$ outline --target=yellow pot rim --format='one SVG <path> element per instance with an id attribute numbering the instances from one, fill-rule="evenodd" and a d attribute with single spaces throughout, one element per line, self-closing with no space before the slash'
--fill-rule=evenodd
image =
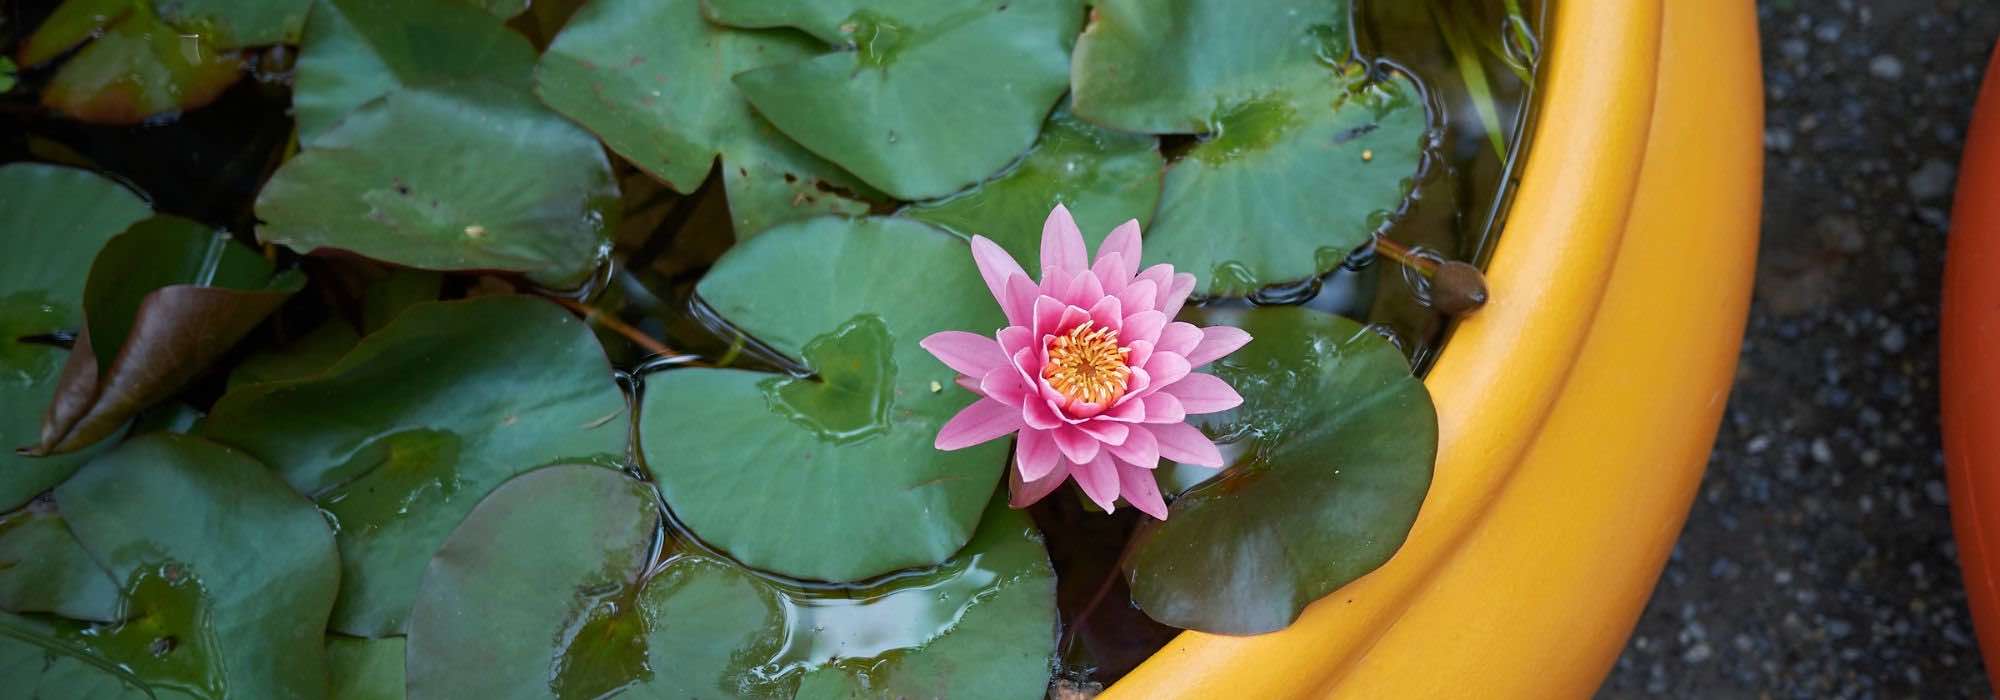
<path id="1" fill-rule="evenodd" d="M 1626 2 L 1558 2 L 1553 9 L 1540 79 L 1541 103 L 1515 203 L 1487 270 L 1492 302 L 1460 324 L 1426 381 L 1439 411 L 1440 443 L 1434 485 L 1405 545 L 1388 564 L 1310 606 L 1290 628 L 1246 638 L 1186 632 L 1107 691 L 1107 697 L 1424 697 L 1477 681 L 1483 697 L 1588 695 L 1608 670 L 1652 588 L 1699 480 L 1733 373 L 1753 272 L 1761 171 L 1762 102 L 1753 6 L 1739 0 L 1635 0 Z M 1623 475 L 1605 468 L 1621 458 L 1658 467 Z"/>

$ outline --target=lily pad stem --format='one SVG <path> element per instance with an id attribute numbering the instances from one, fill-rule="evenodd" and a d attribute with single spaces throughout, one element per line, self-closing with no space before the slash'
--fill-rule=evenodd
<path id="1" fill-rule="evenodd" d="M 612 315 L 594 307 L 564 297 L 545 295 L 545 297 L 584 317 L 586 323 L 604 328 L 618 334 L 657 355 L 673 355 L 678 354 L 672 348 Z"/>

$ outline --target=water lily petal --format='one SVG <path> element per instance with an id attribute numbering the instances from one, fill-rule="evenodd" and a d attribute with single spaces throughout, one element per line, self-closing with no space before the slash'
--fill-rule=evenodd
<path id="1" fill-rule="evenodd" d="M 1066 332 L 1090 318 L 1090 314 L 1085 308 L 1074 305 L 1067 305 L 1063 310 L 1059 319 L 1050 330 L 1045 331 L 1045 335 L 1058 335 Z"/>
<path id="2" fill-rule="evenodd" d="M 1099 246 L 1097 262 L 1100 266 L 1108 259 L 1116 256 L 1120 262 L 1117 272 L 1121 279 L 1129 280 L 1135 276 L 1142 253 L 1142 246 L 1139 222 L 1135 219 L 1129 219 L 1113 229 Z"/>
<path id="3" fill-rule="evenodd" d="M 1156 309 L 1158 286 L 1151 280 L 1137 280 L 1128 285 L 1116 294 L 1124 308 L 1133 309 Z"/>
<path id="4" fill-rule="evenodd" d="M 1067 426 L 1060 414 L 1048 401 L 1029 398 L 1023 401 L 1020 411 L 1024 425 L 1039 430 L 1051 430 Z"/>
<path id="5" fill-rule="evenodd" d="M 1032 323 L 1035 303 L 1040 295 L 1040 288 L 1025 274 L 1015 274 L 1006 280 L 1005 297 L 1002 303 L 1003 310 L 1012 326 L 1028 326 Z"/>
<path id="6" fill-rule="evenodd" d="M 1090 306 L 1088 313 L 1095 328 L 1108 328 L 1114 331 L 1122 331 L 1123 325 L 1122 304 L 1116 296 L 1103 296 Z"/>
<path id="7" fill-rule="evenodd" d="M 1170 393 L 1161 392 L 1145 396 L 1142 400 L 1145 412 L 1144 422 L 1151 424 L 1178 423 L 1185 420 L 1186 412 L 1179 399 Z"/>
<path id="8" fill-rule="evenodd" d="M 1055 468 L 1042 478 L 1030 481 L 1024 480 L 1019 470 L 1009 470 L 1009 505 L 1014 509 L 1024 508 L 1042 499 L 1061 485 L 1070 475 L 1070 466 L 1066 460 L 1057 459 Z"/>
<path id="9" fill-rule="evenodd" d="M 1049 431 L 1030 429 L 1023 429 L 1017 437 L 1015 460 L 1022 479 L 1029 482 L 1040 480 L 1055 471 L 1061 461 L 1058 447 Z"/>
<path id="10" fill-rule="evenodd" d="M 1120 484 L 1120 494 L 1129 503 L 1139 510 L 1159 520 L 1167 520 L 1168 510 L 1158 486 L 1155 473 L 1149 470 L 1133 468 L 1120 468 L 1118 472 Z"/>
<path id="11" fill-rule="evenodd" d="M 962 410 L 942 426 L 934 444 L 937 450 L 951 451 L 979 444 L 1007 435 L 1021 428 L 1023 424 L 1021 410 L 988 398 L 982 398 Z"/>
<path id="12" fill-rule="evenodd" d="M 1010 360 L 996 340 L 972 333 L 960 331 L 942 331 L 931 335 L 920 341 L 919 345 L 928 351 L 953 370 L 968 376 L 981 377 L 996 367 L 1006 366 Z"/>
<path id="13" fill-rule="evenodd" d="M 1132 431 L 1128 425 L 1124 423 L 1101 421 L 1087 421 L 1077 424 L 1078 428 L 1097 440 L 1106 447 L 1117 447 L 1126 441 Z"/>
<path id="14" fill-rule="evenodd" d="M 1054 334 L 1062 316 L 1067 306 L 1052 296 L 1044 294 L 1035 300 L 1033 308 L 1033 324 L 1031 330 L 1033 336 L 1038 337 Z"/>
<path id="15" fill-rule="evenodd" d="M 1100 450 L 1100 442 L 1075 426 L 1066 425 L 1051 431 L 1053 438 L 1065 457 L 1075 463 L 1082 464 L 1096 458 Z"/>
<path id="16" fill-rule="evenodd" d="M 1155 350 L 1144 368 L 1151 378 L 1151 386 L 1156 392 L 1174 384 L 1188 375 L 1191 368 L 1188 362 L 1178 354 Z"/>
<path id="17" fill-rule="evenodd" d="M 1155 348 L 1155 343 L 1140 340 L 1129 343 L 1126 347 L 1128 351 L 1126 359 L 1128 365 L 1142 367 L 1146 364 Z"/>
<path id="18" fill-rule="evenodd" d="M 1040 259 L 1045 270 L 1054 269 L 1074 273 L 1087 269 L 1087 251 L 1081 233 L 1070 212 L 1059 203 L 1046 219 L 1043 229 Z"/>
<path id="19" fill-rule="evenodd" d="M 1187 273 L 1178 273 L 1173 276 L 1172 283 L 1167 287 L 1168 291 L 1160 300 L 1161 304 L 1160 310 L 1170 318 L 1178 314 L 1196 285 L 1196 279 L 1194 275 Z"/>
<path id="20" fill-rule="evenodd" d="M 1107 513 L 1115 512 L 1115 502 L 1119 494 L 1120 482 L 1114 460 L 1107 453 L 1089 461 L 1077 464 L 1072 470 L 1071 475 L 1087 496 Z"/>
<path id="21" fill-rule="evenodd" d="M 1072 278 L 1063 300 L 1074 306 L 1087 307 L 1093 304 L 1099 299 L 1105 296 L 1105 290 L 1101 281 L 1097 275 L 1086 270 Z"/>
<path id="22" fill-rule="evenodd" d="M 1251 340 L 1251 336 L 1241 329 L 1231 326 L 1211 326 L 1200 328 L 1201 340 L 1192 350 L 1183 353 L 1190 364 L 1199 367 L 1229 354 L 1242 347 Z"/>
<path id="23" fill-rule="evenodd" d="M 1168 323 L 1169 317 L 1156 310 L 1147 309 L 1136 311 L 1124 319 L 1120 332 L 1120 339 L 1126 343 L 1144 340 L 1157 343 L 1161 332 Z"/>
<path id="24" fill-rule="evenodd" d="M 1001 329 L 996 335 L 996 339 L 1003 353 L 1009 357 L 1013 357 L 1022 351 L 1031 348 L 1034 341 L 1034 335 L 1031 330 L 1023 326 L 1014 325 Z"/>
<path id="25" fill-rule="evenodd" d="M 1016 368 L 1010 365 L 997 367 L 987 373 L 979 382 L 979 392 L 987 397 L 1012 407 L 1019 407 L 1031 393 L 1029 385 Z"/>
<path id="26" fill-rule="evenodd" d="M 1215 444 L 1198 429 L 1185 423 L 1171 423 L 1148 425 L 1158 442 L 1162 457 L 1181 463 L 1218 468 L 1223 466 L 1222 456 Z"/>
<path id="27" fill-rule="evenodd" d="M 1146 416 L 1144 399 L 1131 400 L 1130 393 L 1128 396 L 1098 416 L 1102 419 L 1128 423 L 1135 423 L 1142 422 Z"/>
<path id="28" fill-rule="evenodd" d="M 1179 353 L 1185 357 L 1190 355 L 1204 337 L 1202 330 L 1193 324 L 1175 321 L 1167 325 L 1161 332 L 1155 350 Z"/>
<path id="29" fill-rule="evenodd" d="M 1143 427 L 1135 427 L 1130 430 L 1125 440 L 1120 444 L 1109 446 L 1111 453 L 1120 460 L 1131 466 L 1150 470 L 1156 468 L 1160 459 L 1160 454 L 1158 442 L 1152 431 Z"/>
<path id="30" fill-rule="evenodd" d="M 970 245 L 974 260 L 989 291 L 1007 314 L 1010 323 L 1021 323 L 1007 293 L 1008 281 L 1015 275 L 1026 277 L 1026 273 L 1012 256 L 991 240 L 979 235 L 973 235 Z"/>
<path id="31" fill-rule="evenodd" d="M 1125 264 L 1121 255 L 1116 253 L 1106 254 L 1101 253 L 1092 267 L 1090 274 L 1098 279 L 1101 287 L 1108 294 L 1118 294 L 1133 281 L 1130 274 L 1124 272 Z"/>
<path id="32" fill-rule="evenodd" d="M 1171 288 L 1175 272 L 1173 265 L 1162 263 L 1148 267 L 1137 275 L 1135 281 L 1140 280 L 1152 281 L 1162 293 Z"/>
<path id="33" fill-rule="evenodd" d="M 1242 405 L 1243 399 L 1227 382 L 1211 374 L 1199 373 L 1190 373 L 1170 386 L 1164 387 L 1161 392 L 1170 394 L 1179 399 L 1188 414 L 1203 414 L 1227 410 Z"/>

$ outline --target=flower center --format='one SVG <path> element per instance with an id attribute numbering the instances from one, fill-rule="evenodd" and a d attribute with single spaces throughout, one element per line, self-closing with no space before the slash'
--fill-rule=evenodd
<path id="1" fill-rule="evenodd" d="M 1051 338 L 1048 347 L 1048 359 L 1041 374 L 1056 391 L 1072 401 L 1096 404 L 1108 404 L 1124 395 L 1131 371 L 1125 363 L 1129 350 L 1119 347 L 1117 331 L 1109 328 L 1093 328 L 1092 322 L 1087 321 L 1065 334 Z"/>

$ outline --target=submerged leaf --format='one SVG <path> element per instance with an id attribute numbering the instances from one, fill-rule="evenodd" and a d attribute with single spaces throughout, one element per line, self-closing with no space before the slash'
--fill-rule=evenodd
<path id="1" fill-rule="evenodd" d="M 241 59 L 235 52 L 221 51 L 198 35 L 185 35 L 163 23 L 141 3 L 114 22 L 59 69 L 42 92 L 42 104 L 54 111 L 84 122 L 121 125 L 135 124 L 160 115 L 194 109 L 211 103 L 243 75 Z"/>
<path id="2" fill-rule="evenodd" d="M 1227 634 L 1255 634 L 1283 629 L 1310 603 L 1381 565 L 1400 547 L 1428 490 L 1436 448 L 1437 421 L 1428 393 L 1394 345 L 1354 321 L 1297 307 L 1273 307 L 1250 310 L 1209 312 L 1199 322 L 1240 326 L 1257 340 L 1214 365 L 1214 373 L 1238 389 L 1246 401 L 1239 408 L 1198 418 L 1205 432 L 1216 436 L 1234 461 L 1216 477 L 1188 491 L 1173 502 L 1171 519 L 1142 526 L 1130 545 L 1126 567 L 1135 603 L 1157 621 L 1180 627 Z"/>
<path id="3" fill-rule="evenodd" d="M 338 584 L 333 537 L 317 511 L 257 462 L 240 453 L 197 438 L 157 433 L 134 439 L 94 459 L 54 493 L 56 501 L 79 542 L 124 585 L 123 603 L 115 622 L 90 625 L 59 619 L 43 628 L 37 642 L 72 659 L 142 679 L 146 685 L 199 697 L 318 697 L 326 692 L 322 630 Z M 54 674 L 75 673 L 50 665 L 9 679 L 29 687 L 46 686 Z"/>
<path id="4" fill-rule="evenodd" d="M 782 135 L 752 109 L 728 78 L 741 71 L 804 59 L 824 48 L 808 37 L 785 31 L 738 30 L 714 25 L 702 20 L 699 0 L 597 0 L 580 9 L 545 53 L 537 71 L 537 91 L 551 106 L 600 135 L 610 148 L 683 194 L 695 191 L 720 155 L 736 235 L 741 240 L 783 221 L 825 213 L 862 214 L 868 205 L 838 193 L 861 188 L 858 181 Z"/>
<path id="5" fill-rule="evenodd" d="M 0 243 L 8 252 L 0 257 L 0 449 L 34 443 L 68 353 L 58 341 L 62 334 L 81 331 L 84 283 L 94 255 L 104 243 L 150 212 L 146 202 L 116 182 L 83 170 L 32 163 L 0 164 Z M 66 478 L 86 458 L 86 454 L 34 458 L 18 455 L 9 450 L 0 454 L 0 509 L 12 510 Z"/>
<path id="6" fill-rule="evenodd" d="M 1056 629 L 1053 570 L 1026 516 L 992 502 L 977 534 L 961 553 L 935 570 L 903 573 L 863 586 L 805 588 L 779 582 L 676 540 L 657 542 L 664 528 L 655 497 L 646 485 L 620 473 L 566 464 L 524 474 L 492 493 L 447 540 L 432 563 L 410 627 L 409 687 L 412 698 L 594 698 L 620 692 L 647 697 L 1039 697 L 1047 685 Z"/>
<path id="7" fill-rule="evenodd" d="M 540 465 L 569 460 L 605 460 L 623 455 L 627 442 L 626 404 L 597 342 L 585 325 L 550 302 L 527 297 L 487 296 L 467 300 L 414 304 L 325 370 L 284 381 L 240 384 L 218 401 L 200 432 L 259 456 L 300 492 L 311 494 L 336 522 L 342 554 L 342 585 L 331 628 L 342 633 L 374 637 L 401 632 L 426 561 L 442 540 L 487 492 L 510 477 Z"/>
<path id="8" fill-rule="evenodd" d="M 932 440 L 943 423 L 971 401 L 963 391 L 944 391 L 955 375 L 917 345 L 924 336 L 941 328 L 999 328 L 1005 321 L 991 302 L 963 240 L 912 219 L 824 217 L 780 226 L 730 250 L 703 279 L 696 291 L 720 317 L 812 372 L 810 377 L 732 369 L 682 368 L 646 376 L 640 433 L 642 454 L 668 502 L 697 536 L 752 567 L 808 579 L 843 581 L 941 562 L 967 541 L 1006 464 L 1006 443 L 998 441 L 952 453 L 935 450 Z"/>
<path id="9" fill-rule="evenodd" d="M 169 396 L 211 365 L 303 285 L 303 277 L 294 273 L 273 277 L 272 264 L 220 233 L 180 217 L 158 216 L 140 222 L 107 243 L 94 261 L 83 299 L 87 326 L 65 364 L 55 397 L 51 400 L 38 443 L 27 453 L 40 455 L 76 452 L 115 432 L 137 412 Z"/>
<path id="10" fill-rule="evenodd" d="M 895 2 L 784 0 L 708 0 L 710 14 L 723 24 L 746 27 L 798 27 L 843 50 L 739 73 L 733 80 L 751 103 L 781 131 L 880 190 L 905 200 L 930 199 L 958 191 L 999 171 L 1032 144 L 1044 118 L 1069 86 L 1069 51 L 1082 17 L 1082 3 L 1077 0 L 902 0 Z"/>
<path id="11" fill-rule="evenodd" d="M 521 91 L 496 83 L 475 82 L 434 89 L 402 89 L 353 113 L 280 168 L 260 192 L 256 206 L 260 239 L 308 251 L 338 249 L 401 265 L 436 270 L 495 270 L 521 272 L 545 284 L 568 287 L 581 281 L 596 266 L 619 194 L 598 141 Z"/>

